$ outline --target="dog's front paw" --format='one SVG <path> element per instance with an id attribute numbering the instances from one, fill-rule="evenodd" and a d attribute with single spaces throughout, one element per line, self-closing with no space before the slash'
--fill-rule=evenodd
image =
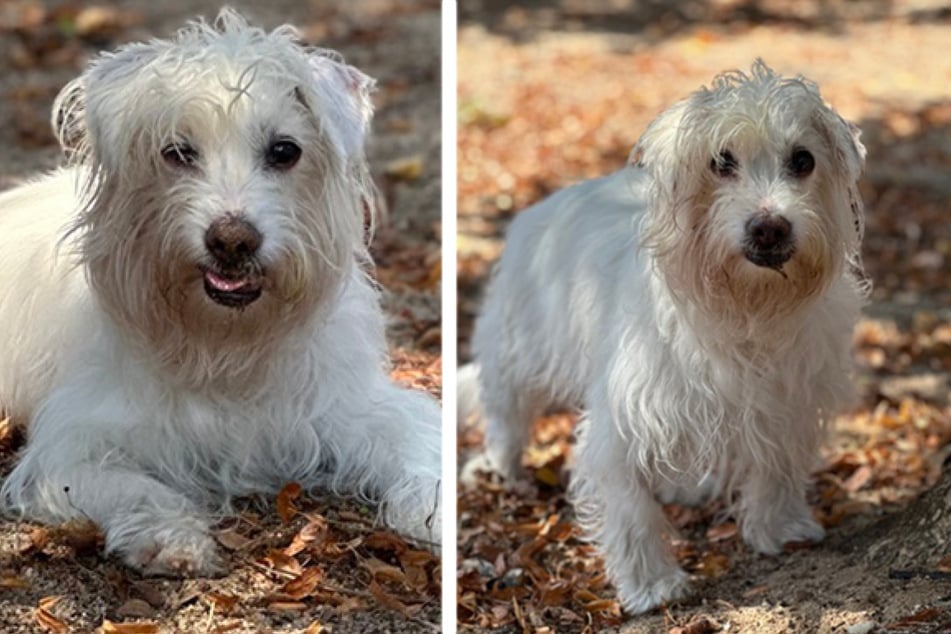
<path id="1" fill-rule="evenodd" d="M 782 551 L 784 544 L 790 542 L 820 542 L 825 536 L 825 530 L 813 517 L 807 507 L 805 512 L 797 516 L 779 518 L 772 522 L 758 522 L 749 521 L 744 524 L 743 531 L 744 540 L 758 553 L 770 555 L 777 554 Z"/>
<path id="2" fill-rule="evenodd" d="M 646 581 L 632 577 L 619 580 L 617 584 L 620 601 L 625 611 L 633 615 L 644 613 L 669 602 L 684 598 L 690 594 L 691 590 L 688 574 L 680 568 L 672 567 L 661 576 Z"/>
<path id="3" fill-rule="evenodd" d="M 207 532 L 190 528 L 166 528 L 159 531 L 151 531 L 134 538 L 126 544 L 114 547 L 127 565 L 147 576 L 186 577 L 216 577 L 225 573 L 226 568 L 214 541 Z"/>

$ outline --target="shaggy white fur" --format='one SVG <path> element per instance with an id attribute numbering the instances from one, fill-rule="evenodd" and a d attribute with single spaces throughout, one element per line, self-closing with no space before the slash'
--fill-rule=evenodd
<path id="1" fill-rule="evenodd" d="M 1 491 L 6 508 L 47 523 L 88 516 L 105 531 L 107 551 L 118 553 L 129 565 L 151 574 L 216 573 L 220 562 L 207 522 L 235 496 L 275 492 L 290 481 L 380 501 L 383 520 L 400 532 L 436 544 L 439 538 L 440 418 L 438 406 L 428 396 L 396 387 L 387 377 L 383 319 L 374 285 L 366 276 L 365 207 L 373 196 L 362 147 L 371 120 L 370 79 L 331 52 L 301 47 L 291 26 L 265 33 L 227 9 L 211 24 L 193 22 L 171 39 L 128 45 L 97 60 L 57 98 L 53 120 L 72 166 L 0 196 L 0 349 L 0 404 L 9 415 L 29 421 L 27 447 Z"/>
<path id="2" fill-rule="evenodd" d="M 803 495 L 825 423 L 851 397 L 849 337 L 866 293 L 859 256 L 864 214 L 856 185 L 866 155 L 856 130 L 823 103 L 816 86 L 800 78 L 781 78 L 759 61 L 749 74 L 729 72 L 660 115 L 641 136 L 629 169 L 564 190 L 514 218 L 473 337 L 475 368 L 460 369 L 459 404 L 481 403 L 487 422 L 485 463 L 508 477 L 515 477 L 532 420 L 550 406 L 584 406 L 570 494 L 588 534 L 598 543 L 625 609 L 637 614 L 686 593 L 687 579 L 664 542 L 670 529 L 657 499 L 696 498 L 715 481 L 721 494 L 740 493 L 736 504 L 745 540 L 760 553 L 777 553 L 788 540 L 821 540 L 824 530 L 813 518 Z"/>

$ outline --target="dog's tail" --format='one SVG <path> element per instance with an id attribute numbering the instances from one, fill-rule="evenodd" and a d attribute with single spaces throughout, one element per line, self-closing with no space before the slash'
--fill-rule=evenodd
<path id="1" fill-rule="evenodd" d="M 457 429 L 462 429 L 476 423 L 482 415 L 481 408 L 479 377 L 479 366 L 474 363 L 469 363 L 458 368 L 457 375 Z"/>

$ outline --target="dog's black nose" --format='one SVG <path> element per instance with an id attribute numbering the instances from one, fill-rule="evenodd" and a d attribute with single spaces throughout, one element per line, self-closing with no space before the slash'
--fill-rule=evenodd
<path id="1" fill-rule="evenodd" d="M 229 214 L 217 219 L 210 225 L 205 235 L 205 244 L 209 252 L 220 262 L 226 264 L 238 264 L 253 256 L 261 246 L 262 236 L 255 226 L 239 216 Z"/>
<path id="2" fill-rule="evenodd" d="M 791 235 L 792 229 L 791 223 L 781 215 L 756 215 L 746 223 L 746 231 L 750 242 L 754 249 L 765 252 L 783 249 L 787 245 Z"/>

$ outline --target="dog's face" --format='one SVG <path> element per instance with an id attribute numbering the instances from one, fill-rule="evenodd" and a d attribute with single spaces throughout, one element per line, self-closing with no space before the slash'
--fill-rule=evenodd
<path id="1" fill-rule="evenodd" d="M 636 150 L 640 163 L 652 172 L 653 180 L 645 237 L 674 290 L 719 313 L 767 319 L 785 313 L 822 292 L 858 250 L 862 227 L 862 208 L 856 186 L 865 158 L 857 131 L 824 104 L 814 86 L 799 79 L 782 79 L 759 62 L 749 76 L 739 73 L 718 76 L 712 89 L 699 91 L 661 115 L 644 134 Z"/>
<path id="2" fill-rule="evenodd" d="M 282 325 L 303 322 L 334 297 L 363 247 L 364 207 L 371 195 L 362 148 L 371 110 L 368 96 L 371 80 L 327 53 L 307 51 L 295 43 L 288 28 L 269 33 L 248 27 L 238 16 L 225 12 L 214 26 L 190 25 L 173 40 L 132 45 L 97 60 L 86 73 L 61 93 L 54 122 L 59 124 L 63 145 L 89 167 L 88 203 L 76 229 L 81 232 L 82 255 L 93 287 L 108 310 L 122 323 L 157 340 L 174 335 L 232 344 L 283 333 Z"/>

